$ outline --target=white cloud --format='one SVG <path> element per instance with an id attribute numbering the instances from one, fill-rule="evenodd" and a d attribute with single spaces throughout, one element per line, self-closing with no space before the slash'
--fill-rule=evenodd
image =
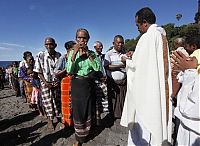
<path id="1" fill-rule="evenodd" d="M 10 48 L 5 47 L 1 47 L 0 45 L 0 50 L 4 51 L 5 50 L 10 50 Z"/>
<path id="2" fill-rule="evenodd" d="M 9 43 L 0 43 L 0 50 L 12 50 L 18 48 L 25 48 L 25 46 L 19 44 Z"/>
<path id="3" fill-rule="evenodd" d="M 14 48 L 19 47 L 24 48 L 25 46 L 19 44 L 9 43 L 0 43 L 1 48 L 2 46 L 9 47 L 16 47 Z"/>

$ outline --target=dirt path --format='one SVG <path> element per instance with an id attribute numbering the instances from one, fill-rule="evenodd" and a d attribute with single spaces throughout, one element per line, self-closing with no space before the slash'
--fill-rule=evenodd
<path id="1" fill-rule="evenodd" d="M 13 146 L 17 145 L 24 146 L 30 145 L 35 146 L 71 146 L 73 143 L 75 138 L 73 129 L 60 129 L 61 125 L 62 124 L 58 123 L 55 131 L 51 131 L 47 129 L 47 120 L 45 117 L 41 117 L 35 112 L 31 111 L 26 103 L 23 103 L 24 99 L 14 96 L 14 92 L 10 89 L 6 88 L 6 89 L 0 91 L 0 146 Z M 95 133 L 93 135 L 93 139 L 82 145 L 85 146 L 118 146 L 116 145 L 125 146 L 127 143 L 127 129 L 119 125 L 119 120 L 115 121 L 114 125 L 111 124 L 109 116 L 105 118 L 101 127 L 96 128 Z"/>

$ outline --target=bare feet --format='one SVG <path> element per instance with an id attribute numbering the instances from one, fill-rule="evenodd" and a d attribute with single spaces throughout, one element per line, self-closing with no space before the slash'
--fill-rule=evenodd
<path id="1" fill-rule="evenodd" d="M 39 111 L 39 116 L 42 117 L 44 115 L 40 112 Z"/>
<path id="2" fill-rule="evenodd" d="M 50 130 L 54 130 L 54 127 L 53 122 L 54 121 L 50 120 L 48 122 L 48 127 Z"/>
<path id="3" fill-rule="evenodd" d="M 56 118 L 54 121 L 55 123 L 59 123 L 57 122 L 59 121 L 57 117 Z"/>
<path id="4" fill-rule="evenodd" d="M 62 123 L 61 128 L 64 129 L 66 128 L 65 124 Z"/>
<path id="5" fill-rule="evenodd" d="M 78 142 L 76 142 L 72 145 L 75 146 L 82 146 L 82 143 Z"/>

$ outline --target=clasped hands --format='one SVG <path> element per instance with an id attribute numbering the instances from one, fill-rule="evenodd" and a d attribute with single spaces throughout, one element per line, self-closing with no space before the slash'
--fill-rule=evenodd
<path id="1" fill-rule="evenodd" d="M 80 56 L 82 56 L 86 55 L 88 58 L 90 56 L 89 51 L 87 44 L 76 44 L 74 47 L 74 52 L 78 52 L 79 51 L 80 52 Z"/>
<path id="2" fill-rule="evenodd" d="M 45 85 L 45 86 L 51 89 L 54 88 L 58 87 L 59 83 L 58 81 L 48 82 L 46 80 Z"/>
<path id="3" fill-rule="evenodd" d="M 179 72 L 180 70 L 183 71 L 187 69 L 196 69 L 198 65 L 198 59 L 197 61 L 196 57 L 186 57 L 182 52 L 178 51 L 173 51 L 171 55 L 170 54 L 171 59 L 172 57 L 171 62 L 174 66 L 174 68 L 172 68 L 175 72 L 178 69 Z M 175 68 L 177 69 L 174 69 Z"/>

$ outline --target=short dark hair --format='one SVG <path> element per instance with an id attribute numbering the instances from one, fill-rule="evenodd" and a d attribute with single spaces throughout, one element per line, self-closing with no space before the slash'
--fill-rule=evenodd
<path id="1" fill-rule="evenodd" d="M 45 43 L 47 40 L 51 40 L 52 42 L 52 43 L 56 44 L 56 43 L 55 39 L 51 37 L 47 37 L 46 39 L 45 37 Z"/>
<path id="2" fill-rule="evenodd" d="M 185 39 L 185 44 L 194 45 L 196 45 L 199 50 L 200 46 L 200 35 L 193 35 L 195 36 L 190 36 Z"/>
<path id="3" fill-rule="evenodd" d="M 76 32 L 76 39 L 77 37 L 78 32 L 82 31 L 86 33 L 87 37 L 87 40 L 91 39 L 90 38 L 89 32 L 84 28 L 79 28 Z"/>
<path id="4" fill-rule="evenodd" d="M 114 37 L 114 41 L 118 38 L 125 40 L 124 39 L 122 35 L 117 35 Z"/>
<path id="5" fill-rule="evenodd" d="M 32 56 L 32 53 L 30 51 L 26 51 L 23 53 L 23 57 L 25 60 L 27 56 Z"/>
<path id="6" fill-rule="evenodd" d="M 152 10 L 150 8 L 146 7 L 143 8 L 136 12 L 135 18 L 137 15 L 138 19 L 138 21 L 137 19 L 138 23 L 140 23 L 141 24 L 145 22 L 145 21 L 150 24 L 154 24 L 156 21 L 156 17 Z"/>
<path id="7" fill-rule="evenodd" d="M 69 41 L 65 43 L 64 46 L 66 49 L 67 50 L 71 49 L 76 43 L 73 41 Z"/>

